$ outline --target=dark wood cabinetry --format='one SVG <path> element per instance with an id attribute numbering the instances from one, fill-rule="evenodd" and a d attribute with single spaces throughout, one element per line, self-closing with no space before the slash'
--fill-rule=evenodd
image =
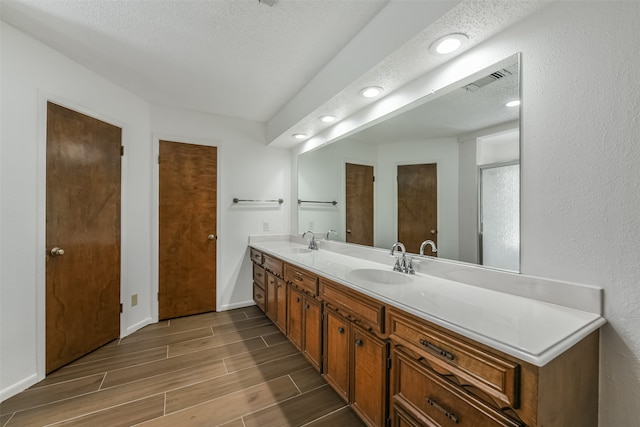
<path id="1" fill-rule="evenodd" d="M 387 373 L 388 345 L 382 334 L 384 310 L 383 305 L 368 297 L 348 289 L 342 285 L 325 279 L 320 279 L 320 291 L 325 304 L 325 378 L 343 398 L 347 400 L 365 423 L 371 426 L 385 426 L 387 419 Z"/>
<path id="2" fill-rule="evenodd" d="M 250 254 L 253 264 L 253 296 L 255 301 L 338 393 L 354 410 L 368 426 L 427 427 L 444 427 L 456 425 L 482 427 L 534 427 L 597 426 L 599 333 L 595 331 L 543 367 L 536 366 L 475 341 L 341 284 L 253 249 Z"/>

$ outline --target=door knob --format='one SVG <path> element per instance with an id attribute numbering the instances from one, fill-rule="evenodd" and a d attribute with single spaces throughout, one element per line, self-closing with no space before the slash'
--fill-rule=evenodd
<path id="1" fill-rule="evenodd" d="M 430 232 L 432 234 L 436 234 L 436 230 L 435 229 L 431 229 Z"/>
<path id="2" fill-rule="evenodd" d="M 211 234 L 209 235 L 208 236 L 208 240 L 213 240 L 215 239 L 215 235 Z"/>
<path id="3" fill-rule="evenodd" d="M 352 230 L 348 229 L 345 231 L 349 234 L 352 232 L 350 231 Z"/>
<path id="4" fill-rule="evenodd" d="M 56 256 L 60 256 L 64 255 L 65 251 L 61 248 L 57 247 L 51 248 L 50 255 L 54 257 Z"/>

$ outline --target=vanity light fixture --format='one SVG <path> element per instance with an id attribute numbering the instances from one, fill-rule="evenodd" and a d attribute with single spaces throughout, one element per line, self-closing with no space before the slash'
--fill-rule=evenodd
<path id="1" fill-rule="evenodd" d="M 307 138 L 307 134 L 301 133 L 296 133 L 292 135 L 295 139 L 299 140 L 303 140 Z"/>
<path id="2" fill-rule="evenodd" d="M 382 92 L 382 87 L 372 86 L 371 87 L 367 87 L 363 89 L 359 92 L 361 96 L 362 96 L 366 98 L 373 98 L 377 96 Z"/>
<path id="3" fill-rule="evenodd" d="M 515 100 L 513 101 L 508 102 L 504 105 L 507 107 L 516 107 L 520 105 L 520 100 Z"/>
<path id="4" fill-rule="evenodd" d="M 324 115 L 320 117 L 320 120 L 325 123 L 331 123 L 335 121 L 336 120 L 336 116 L 330 115 Z"/>
<path id="5" fill-rule="evenodd" d="M 451 53 L 457 50 L 463 46 L 468 41 L 468 37 L 464 34 L 458 33 L 454 33 L 442 37 L 434 42 L 430 47 L 430 52 L 443 55 Z"/>

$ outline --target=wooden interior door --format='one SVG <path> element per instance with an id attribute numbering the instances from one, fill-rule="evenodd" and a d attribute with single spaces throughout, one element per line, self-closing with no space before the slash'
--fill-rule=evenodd
<path id="1" fill-rule="evenodd" d="M 121 252 L 120 239 L 121 205 L 121 129 L 117 127 L 49 102 L 47 108 L 46 167 L 46 246 L 47 250 L 46 269 L 46 373 L 50 372 L 118 337 L 120 332 L 120 262 Z"/>
<path id="2" fill-rule="evenodd" d="M 160 140 L 159 178 L 159 319 L 165 319 L 213 311 L 216 309 L 216 274 L 217 184 L 217 147 L 212 147 Z"/>
<path id="3" fill-rule="evenodd" d="M 433 240 L 437 248 L 437 164 L 398 165 L 397 172 L 398 216 L 398 240 L 405 245 L 407 252 L 419 253 L 420 244 L 427 239 Z M 438 256 L 432 251 L 430 246 L 425 246 L 425 255 Z"/>
<path id="4" fill-rule="evenodd" d="M 373 224 L 374 216 L 373 212 L 374 196 L 374 181 L 373 166 L 346 163 L 345 179 L 346 185 L 346 241 L 350 243 L 373 246 L 374 240 Z"/>

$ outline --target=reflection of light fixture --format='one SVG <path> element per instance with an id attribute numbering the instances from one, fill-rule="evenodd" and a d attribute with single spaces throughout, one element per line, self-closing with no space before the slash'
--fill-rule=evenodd
<path id="1" fill-rule="evenodd" d="M 360 91 L 360 95 L 367 98 L 372 98 L 377 96 L 382 92 L 382 88 L 381 87 L 371 86 L 372 87 L 367 87 L 363 89 Z"/>
<path id="2" fill-rule="evenodd" d="M 320 120 L 325 123 L 331 123 L 335 121 L 336 119 L 336 117 L 332 115 L 325 115 L 320 117 Z"/>
<path id="3" fill-rule="evenodd" d="M 296 133 L 292 135 L 295 139 L 302 140 L 306 139 L 307 137 L 307 135 L 303 133 Z"/>
<path id="4" fill-rule="evenodd" d="M 463 46 L 468 41 L 468 37 L 463 34 L 455 33 L 457 34 L 450 34 L 439 39 L 434 42 L 430 47 L 430 52 L 433 53 L 442 54 L 442 55 L 451 53 L 457 50 Z"/>
<path id="5" fill-rule="evenodd" d="M 516 107 L 520 105 L 520 101 L 519 100 L 516 100 L 508 102 L 504 105 L 507 107 Z"/>

